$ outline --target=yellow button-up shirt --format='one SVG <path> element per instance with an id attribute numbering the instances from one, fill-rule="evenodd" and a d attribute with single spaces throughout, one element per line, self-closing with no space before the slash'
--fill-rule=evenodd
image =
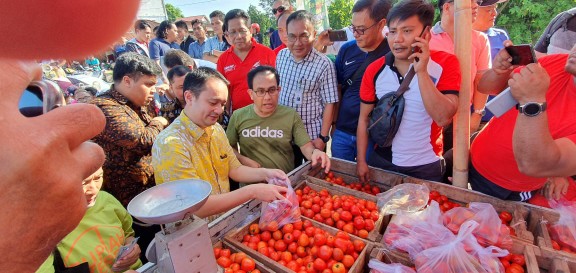
<path id="1" fill-rule="evenodd" d="M 223 128 L 219 123 L 203 129 L 194 124 L 183 111 L 177 119 L 158 135 L 152 149 L 152 163 L 156 184 L 182 179 L 187 179 L 191 178 L 204 180 L 212 184 L 212 194 L 229 193 L 229 171 L 242 166 L 229 143 Z"/>

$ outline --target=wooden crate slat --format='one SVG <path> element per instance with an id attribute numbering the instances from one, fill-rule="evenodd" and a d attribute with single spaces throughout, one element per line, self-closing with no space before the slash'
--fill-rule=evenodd
<path id="1" fill-rule="evenodd" d="M 576 254 L 566 252 L 558 250 L 553 249 L 552 243 L 549 231 L 548 232 L 547 224 L 554 224 L 559 220 L 560 216 L 556 211 L 545 208 L 539 207 L 537 208 L 531 208 L 529 220 L 529 227 L 533 229 L 531 230 L 537 238 L 537 244 L 542 250 L 544 252 L 548 254 L 553 254 L 559 257 L 565 258 L 576 262 Z"/>

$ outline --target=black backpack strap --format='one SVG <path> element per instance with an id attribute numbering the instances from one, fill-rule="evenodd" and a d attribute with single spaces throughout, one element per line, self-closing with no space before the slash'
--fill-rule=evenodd
<path id="1" fill-rule="evenodd" d="M 57 248 L 53 251 L 53 255 L 54 259 L 53 264 L 55 271 L 55 273 L 90 273 L 88 262 L 85 262 L 73 267 L 67 268 L 64 263 L 60 253 Z"/>
<path id="2" fill-rule="evenodd" d="M 342 94 L 356 81 L 362 77 L 365 71 L 370 64 L 381 57 L 381 55 L 379 54 L 372 54 L 368 53 L 368 54 L 364 61 L 363 62 L 353 75 L 349 78 L 343 83 L 341 88 L 342 92 Z M 383 43 L 387 43 L 387 38 L 386 38 L 381 42 Z"/>
<path id="3" fill-rule="evenodd" d="M 546 44 L 548 45 L 550 44 L 550 40 L 553 34 L 557 31 L 562 28 L 565 28 L 569 19 L 576 15 L 576 8 L 573 8 L 569 10 L 561 13 L 560 17 L 556 20 L 554 22 L 551 26 L 549 30 L 546 34 Z"/>

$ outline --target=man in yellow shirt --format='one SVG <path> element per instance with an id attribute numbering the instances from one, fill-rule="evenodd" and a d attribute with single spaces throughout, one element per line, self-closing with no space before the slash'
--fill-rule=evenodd
<path id="1" fill-rule="evenodd" d="M 287 179 L 286 173 L 277 169 L 255 168 L 244 166 L 237 159 L 223 129 L 217 122 L 228 97 L 228 82 L 220 73 L 213 69 L 202 67 L 189 73 L 186 77 L 184 83 L 184 97 L 186 104 L 182 113 L 172 124 L 159 134 L 152 148 L 152 162 L 155 172 L 156 184 L 182 179 L 193 178 L 208 181 L 212 186 L 212 194 L 204 205 L 194 214 L 200 217 L 205 217 L 224 212 L 244 202 L 255 198 L 267 202 L 284 198 L 281 194 L 287 190 L 282 187 L 265 184 L 252 184 L 232 192 L 229 189 L 229 177 L 239 182 L 249 183 L 258 182 L 273 178 Z"/>

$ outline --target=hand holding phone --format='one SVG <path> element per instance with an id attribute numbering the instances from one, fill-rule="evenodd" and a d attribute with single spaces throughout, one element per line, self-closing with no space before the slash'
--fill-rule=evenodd
<path id="1" fill-rule="evenodd" d="M 523 44 L 519 45 L 515 45 L 506 47 L 505 48 L 508 53 L 512 58 L 511 64 L 514 65 L 527 65 L 531 63 L 535 63 L 536 61 L 534 50 L 530 44 Z"/>
<path id="2" fill-rule="evenodd" d="M 419 35 L 420 38 L 423 38 L 426 33 L 430 31 L 430 26 L 425 26 L 421 33 Z M 421 47 L 415 46 L 413 48 L 412 46 L 411 52 L 412 54 L 417 53 L 422 53 Z M 417 57 L 415 57 L 415 61 L 418 62 L 419 60 L 419 58 Z M 416 41 L 417 40 L 413 41 L 416 42 Z"/>

